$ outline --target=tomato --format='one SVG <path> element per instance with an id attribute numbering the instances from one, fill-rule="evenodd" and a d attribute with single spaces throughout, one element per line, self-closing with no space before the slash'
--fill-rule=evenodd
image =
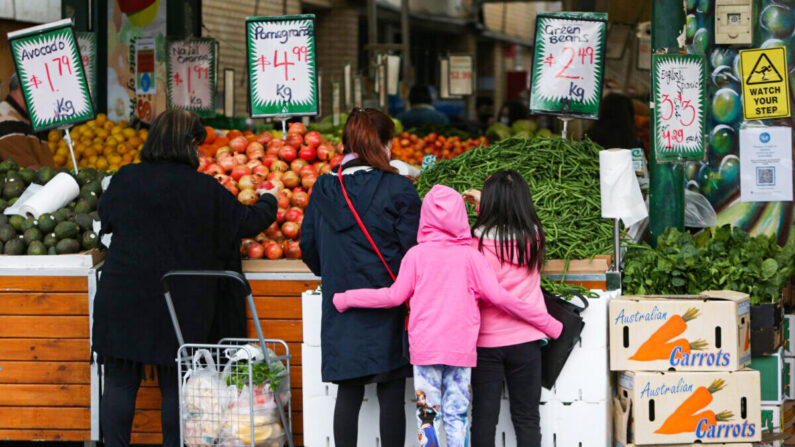
<path id="1" fill-rule="evenodd" d="M 289 221 L 283 223 L 281 227 L 281 231 L 284 235 L 284 236 L 288 238 L 293 239 L 297 238 L 300 233 L 300 226 L 296 222 Z"/>
<path id="2" fill-rule="evenodd" d="M 290 241 L 285 244 L 285 248 L 284 250 L 286 258 L 291 259 L 301 259 L 301 252 L 300 245 L 298 241 Z"/>
<path id="3" fill-rule="evenodd" d="M 321 144 L 322 138 L 319 132 L 315 131 L 310 131 L 312 132 L 307 133 L 304 138 L 304 142 L 310 147 L 314 148 Z"/>
<path id="4" fill-rule="evenodd" d="M 305 192 L 302 191 L 298 192 L 294 192 L 291 200 L 290 201 L 291 204 L 302 209 L 306 207 L 309 201 L 309 195 Z"/>
<path id="5" fill-rule="evenodd" d="M 313 147 L 309 146 L 302 146 L 299 152 L 299 157 L 307 161 L 307 162 L 311 162 L 315 161 L 317 155 L 316 151 Z"/>
<path id="6" fill-rule="evenodd" d="M 297 151 L 293 145 L 284 145 L 279 151 L 279 158 L 289 163 L 297 158 Z"/>
<path id="7" fill-rule="evenodd" d="M 282 180 L 287 188 L 293 188 L 301 184 L 301 179 L 296 172 L 291 170 L 286 172 L 283 177 Z"/>
<path id="8" fill-rule="evenodd" d="M 283 254 L 283 250 L 279 244 L 275 242 L 270 242 L 265 248 L 265 256 L 269 259 L 280 259 Z"/>
<path id="9" fill-rule="evenodd" d="M 303 137 L 299 134 L 297 134 L 293 133 L 288 135 L 286 142 L 287 145 L 295 147 L 295 148 L 300 147 L 303 143 Z"/>
<path id="10" fill-rule="evenodd" d="M 247 251 L 247 254 L 250 259 L 259 259 L 263 257 L 265 253 L 265 248 L 260 244 L 255 242 L 250 244 Z"/>
<path id="11" fill-rule="evenodd" d="M 300 122 L 293 122 L 295 123 L 290 123 L 288 129 L 288 134 L 295 134 L 304 135 L 307 131 L 306 127 Z"/>

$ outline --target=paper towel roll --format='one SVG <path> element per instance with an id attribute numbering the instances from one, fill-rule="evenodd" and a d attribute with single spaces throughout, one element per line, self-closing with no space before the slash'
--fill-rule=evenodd
<path id="1" fill-rule="evenodd" d="M 645 205 L 633 165 L 631 151 L 624 149 L 610 149 L 599 152 L 600 164 L 600 176 L 602 217 L 609 218 L 620 218 L 627 227 L 639 221 L 648 216 L 648 211 Z"/>
<path id="2" fill-rule="evenodd" d="M 59 173 L 38 191 L 19 208 L 21 213 L 33 215 L 37 219 L 41 214 L 50 213 L 64 206 L 78 196 L 80 192 L 79 186 L 75 179 L 70 175 L 65 173 Z"/>

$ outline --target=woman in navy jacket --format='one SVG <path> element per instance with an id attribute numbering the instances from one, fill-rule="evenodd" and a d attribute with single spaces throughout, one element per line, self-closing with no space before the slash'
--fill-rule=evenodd
<path id="1" fill-rule="evenodd" d="M 405 441 L 405 414 L 404 405 L 405 379 L 411 375 L 411 367 L 404 353 L 406 308 L 402 307 L 390 309 L 354 309 L 342 314 L 335 309 L 332 301 L 334 293 L 360 288 L 377 288 L 390 286 L 393 280 L 356 221 L 344 198 L 336 171 L 331 175 L 320 176 L 313 187 L 310 201 L 305 211 L 300 245 L 304 262 L 314 273 L 322 278 L 322 317 L 321 336 L 323 381 L 339 384 L 334 417 L 335 444 L 339 446 L 353 446 L 357 445 L 358 417 L 366 383 L 377 383 L 380 412 L 381 443 L 384 447 L 403 446 Z M 403 256 L 416 242 L 421 202 L 411 181 L 397 174 L 389 164 L 389 153 L 395 125 L 388 116 L 374 109 L 354 109 L 345 125 L 343 139 L 346 155 L 341 166 L 345 190 L 368 231 L 393 273 L 397 275 Z"/>

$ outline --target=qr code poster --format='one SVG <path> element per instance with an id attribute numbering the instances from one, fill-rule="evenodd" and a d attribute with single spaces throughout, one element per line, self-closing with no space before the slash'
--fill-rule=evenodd
<path id="1" fill-rule="evenodd" d="M 759 127 L 740 129 L 740 176 L 741 202 L 751 202 L 793 201 L 792 164 L 792 137 L 790 127 Z"/>

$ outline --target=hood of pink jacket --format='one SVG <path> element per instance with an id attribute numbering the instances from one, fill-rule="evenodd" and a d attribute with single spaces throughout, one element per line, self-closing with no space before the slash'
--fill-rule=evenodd
<path id="1" fill-rule="evenodd" d="M 461 194 L 449 187 L 442 185 L 435 185 L 425 197 L 422 204 L 417 240 L 420 244 L 430 242 L 444 242 L 463 245 L 469 245 L 471 238 L 471 234 L 465 205 Z"/>

